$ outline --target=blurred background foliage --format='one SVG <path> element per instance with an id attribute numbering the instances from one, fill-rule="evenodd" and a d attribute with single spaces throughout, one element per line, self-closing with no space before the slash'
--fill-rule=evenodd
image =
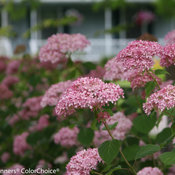
<path id="1" fill-rule="evenodd" d="M 12 21 L 17 21 L 23 18 L 27 15 L 27 11 L 29 8 L 32 9 L 37 9 L 41 5 L 40 0 L 22 0 L 16 4 L 13 0 L 0 0 L 1 10 L 6 9 Z M 42 21 L 34 27 L 30 28 L 24 33 L 21 36 L 25 38 L 29 37 L 31 32 L 51 27 L 55 27 L 71 25 L 73 23 L 77 20 L 76 17 L 70 17 L 65 16 L 65 17 L 58 19 L 46 19 Z M 92 6 L 92 10 L 96 12 L 109 8 L 113 10 L 119 9 L 120 10 L 125 10 L 129 8 L 132 8 L 136 5 L 130 3 L 125 0 L 103 0 L 99 2 L 98 0 L 98 2 L 94 0 L 94 2 Z M 175 10 L 174 12 L 175 4 L 175 0 L 167 0 L 169 1 L 161 0 L 156 0 L 156 1 L 152 3 L 154 10 L 156 13 L 156 15 L 161 16 L 166 18 L 170 18 L 175 17 Z M 130 24 L 126 24 L 114 26 L 110 29 L 103 31 L 96 31 L 95 36 L 106 33 L 112 33 L 116 34 L 133 26 L 132 21 Z M 5 27 L 1 27 L 0 30 L 0 36 L 10 37 L 14 37 L 15 33 L 12 26 L 9 26 Z"/>

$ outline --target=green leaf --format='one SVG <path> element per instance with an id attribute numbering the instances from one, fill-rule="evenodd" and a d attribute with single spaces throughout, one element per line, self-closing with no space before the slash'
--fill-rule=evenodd
<path id="1" fill-rule="evenodd" d="M 165 69 L 159 69 L 155 70 L 155 73 L 156 75 L 169 74 Z"/>
<path id="2" fill-rule="evenodd" d="M 103 170 L 100 172 L 104 173 L 107 172 L 111 169 L 112 169 L 113 164 L 112 166 L 112 164 L 107 164 Z"/>
<path id="3" fill-rule="evenodd" d="M 109 171 L 106 175 L 112 175 L 113 172 L 122 168 L 121 167 L 120 165 L 116 167 Z"/>
<path id="4" fill-rule="evenodd" d="M 174 122 L 171 127 L 171 131 L 174 136 L 175 134 L 175 122 Z"/>
<path id="5" fill-rule="evenodd" d="M 168 152 L 164 153 L 159 156 L 160 160 L 166 165 L 171 165 L 175 164 L 175 151 L 171 151 L 173 152 Z"/>
<path id="6" fill-rule="evenodd" d="M 113 130 L 115 127 L 116 129 L 116 127 L 118 123 L 118 122 L 113 123 L 115 124 L 109 125 L 108 126 L 110 130 Z M 103 129 L 104 130 L 106 130 L 105 126 Z"/>
<path id="7" fill-rule="evenodd" d="M 149 144 L 141 147 L 140 148 L 137 153 L 135 159 L 138 159 L 144 157 L 148 155 L 152 155 L 154 153 L 159 151 L 160 150 L 160 146 L 156 145 L 153 145 Z"/>
<path id="8" fill-rule="evenodd" d="M 89 62 L 85 62 L 84 64 L 83 62 L 83 66 L 89 70 L 93 70 L 96 69 L 96 65 L 93 63 Z"/>
<path id="9" fill-rule="evenodd" d="M 147 83 L 146 84 L 145 89 L 146 97 L 150 96 L 151 92 L 155 89 L 156 85 L 156 83 L 152 81 L 151 81 Z"/>
<path id="10" fill-rule="evenodd" d="M 34 132 L 30 134 L 27 138 L 27 142 L 31 145 L 33 145 L 37 144 L 38 141 L 39 143 L 41 136 L 42 138 L 42 136 L 41 132 Z"/>
<path id="11" fill-rule="evenodd" d="M 120 146 L 120 142 L 116 140 L 111 140 L 113 141 L 107 141 L 100 145 L 100 147 L 98 149 L 99 154 L 102 159 L 107 163 L 111 163 L 116 157 L 119 151 Z"/>
<path id="12" fill-rule="evenodd" d="M 140 148 L 140 146 L 136 145 L 132 145 L 127 147 L 123 150 L 123 153 L 128 161 L 136 160 L 135 159 L 136 155 L 138 151 Z M 123 161 L 124 161 L 123 157 L 122 160 Z"/>
<path id="13" fill-rule="evenodd" d="M 114 112 L 113 114 L 112 108 L 111 110 L 108 106 L 108 108 L 103 110 L 103 112 L 109 112 L 107 113 L 111 116 L 113 116 Z"/>
<path id="14" fill-rule="evenodd" d="M 75 64 L 74 63 L 71 58 L 72 57 L 69 57 L 67 62 L 67 66 L 70 67 L 71 67 Z"/>
<path id="15" fill-rule="evenodd" d="M 144 134 L 148 134 L 155 125 L 155 124 L 157 120 L 155 115 L 149 116 L 149 117 L 145 115 L 141 116 L 138 116 L 138 117 L 134 119 L 133 124 L 134 129 L 139 132 Z"/>
<path id="16" fill-rule="evenodd" d="M 81 128 L 78 135 L 78 141 L 85 146 L 89 146 L 92 142 L 94 135 L 94 131 L 90 128 Z"/>
<path id="17" fill-rule="evenodd" d="M 94 118 L 91 124 L 91 129 L 93 130 L 97 130 L 97 120 L 98 119 Z"/>
<path id="18" fill-rule="evenodd" d="M 167 140 L 167 138 L 171 137 L 172 133 L 171 134 L 171 129 L 169 128 L 165 128 L 163 131 L 158 134 L 156 139 L 156 143 L 160 144 L 165 141 Z"/>

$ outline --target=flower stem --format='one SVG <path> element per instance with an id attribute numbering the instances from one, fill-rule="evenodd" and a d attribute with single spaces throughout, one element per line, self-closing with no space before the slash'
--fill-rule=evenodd
<path id="1" fill-rule="evenodd" d="M 100 173 L 93 170 L 91 171 L 93 174 L 100 175 L 104 175 Z"/>
<path id="2" fill-rule="evenodd" d="M 129 167 L 132 174 L 135 175 L 137 174 L 134 168 L 133 166 L 132 168 L 132 166 L 128 161 L 123 153 L 121 149 L 119 151 L 125 162 L 128 166 Z M 113 140 L 115 139 L 112 134 L 106 122 L 107 121 L 103 121 L 103 123 L 107 130 L 109 134 Z"/>
<path id="3" fill-rule="evenodd" d="M 157 85 L 157 86 L 159 89 L 160 90 L 161 89 L 159 84 L 155 78 L 150 72 L 150 71 L 147 70 L 146 72 L 149 74 Z"/>

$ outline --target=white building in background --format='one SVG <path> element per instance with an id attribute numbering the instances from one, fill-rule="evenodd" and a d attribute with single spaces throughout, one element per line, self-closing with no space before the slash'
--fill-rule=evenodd
<path id="1" fill-rule="evenodd" d="M 41 4 L 38 9 L 33 11 L 29 9 L 27 14 L 25 18 L 19 21 L 12 22 L 9 17 L 6 11 L 1 11 L 1 26 L 13 25 L 14 28 L 17 34 L 17 37 L 13 39 L 9 39 L 5 38 L 0 42 L 0 47 L 4 46 L 4 49 L 0 49 L 0 54 L 4 54 L 2 50 L 8 55 L 12 55 L 13 49 L 16 45 L 21 44 L 26 44 L 28 47 L 31 54 L 36 54 L 41 46 L 45 43 L 46 39 L 51 35 L 55 33 L 61 32 L 72 33 L 81 33 L 87 36 L 91 42 L 91 46 L 87 50 L 87 55 L 81 57 L 87 61 L 96 61 L 103 56 L 109 56 L 116 55 L 120 50 L 126 46 L 129 41 L 134 39 L 138 37 L 141 33 L 141 27 L 135 26 L 131 27 L 129 30 L 123 31 L 118 34 L 114 35 L 110 34 L 104 34 L 103 31 L 112 27 L 121 24 L 130 23 L 133 21 L 133 17 L 140 9 L 147 10 L 153 10 L 151 3 L 155 0 L 126 0 L 133 5 L 128 7 L 124 12 L 122 9 L 115 10 L 107 9 L 96 12 L 92 11 L 92 4 L 96 1 L 101 1 L 99 0 L 40 0 Z M 66 15 L 66 11 L 71 9 L 75 9 L 83 16 L 83 20 L 81 25 L 74 25 L 55 28 L 51 28 L 45 29 L 35 32 L 33 32 L 28 40 L 23 40 L 19 37 L 23 33 L 29 28 L 34 26 L 45 19 L 51 18 L 58 19 Z M 175 24 L 170 20 L 161 19 L 157 16 L 156 20 L 147 26 L 146 30 L 154 35 L 159 38 L 160 42 L 162 42 L 162 39 L 167 32 L 175 28 Z M 102 32 L 103 34 L 97 36 L 97 32 Z M 16 0 L 17 5 L 20 0 Z"/>

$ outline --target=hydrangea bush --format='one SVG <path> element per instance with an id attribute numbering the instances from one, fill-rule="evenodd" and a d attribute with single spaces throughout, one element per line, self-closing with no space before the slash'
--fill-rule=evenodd
<path id="1" fill-rule="evenodd" d="M 84 35 L 78 34 L 57 34 L 50 37 L 45 45 L 40 49 L 38 57 L 33 58 L 29 55 L 25 55 L 20 59 L 11 59 L 1 56 L 0 61 L 0 134 L 1 145 L 0 148 L 0 169 L 17 169 L 30 168 L 34 170 L 38 168 L 49 169 L 60 169 L 56 174 L 65 175 L 174 175 L 175 155 L 175 88 L 173 80 L 167 80 L 167 73 L 166 68 L 175 64 L 175 47 L 171 36 L 173 32 L 165 36 L 166 46 L 161 45 L 157 42 L 141 40 L 136 40 L 129 43 L 127 47 L 122 50 L 113 57 L 97 64 L 89 62 L 72 61 L 72 54 L 75 52 L 83 51 L 90 43 Z M 162 118 L 166 118 L 166 122 L 161 129 Z M 152 132 L 157 129 L 159 132 Z M 19 170 L 17 174 L 22 174 Z"/>

